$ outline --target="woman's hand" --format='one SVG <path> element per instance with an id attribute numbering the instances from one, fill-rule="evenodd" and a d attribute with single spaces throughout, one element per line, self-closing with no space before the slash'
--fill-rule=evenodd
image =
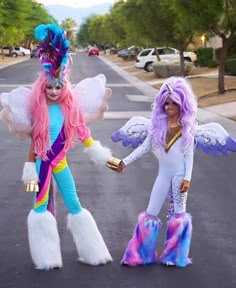
<path id="1" fill-rule="evenodd" d="M 181 192 L 187 192 L 189 190 L 190 186 L 190 181 L 183 179 L 183 181 L 181 183 L 180 188 Z"/>
<path id="2" fill-rule="evenodd" d="M 26 191 L 29 192 L 37 192 L 39 191 L 38 182 L 39 180 L 36 168 L 36 163 L 34 162 L 25 162 L 23 170 L 22 179 L 23 182 L 26 186 Z"/>
<path id="3" fill-rule="evenodd" d="M 115 172 L 121 173 L 124 169 L 126 165 L 123 162 L 123 161 L 118 158 L 114 157 L 109 157 L 111 158 L 107 161 L 106 166 L 112 170 L 117 171 Z"/>
<path id="4" fill-rule="evenodd" d="M 126 166 L 124 162 L 122 160 L 119 164 L 117 172 L 119 173 L 123 172 Z"/>

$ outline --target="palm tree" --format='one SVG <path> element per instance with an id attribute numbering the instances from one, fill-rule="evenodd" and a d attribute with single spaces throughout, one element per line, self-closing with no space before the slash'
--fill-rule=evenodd
<path id="1" fill-rule="evenodd" d="M 70 17 L 66 18 L 66 19 L 62 21 L 61 26 L 66 32 L 66 34 L 67 38 L 70 40 L 72 47 L 74 44 L 75 40 L 74 33 L 73 33 L 78 27 L 78 26 L 75 20 Z"/>

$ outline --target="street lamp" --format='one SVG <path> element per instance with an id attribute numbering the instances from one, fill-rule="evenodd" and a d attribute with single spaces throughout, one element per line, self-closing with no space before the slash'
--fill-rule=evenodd
<path id="1" fill-rule="evenodd" d="M 206 39 L 205 35 L 202 35 L 201 38 L 203 47 L 205 47 L 205 39 Z"/>

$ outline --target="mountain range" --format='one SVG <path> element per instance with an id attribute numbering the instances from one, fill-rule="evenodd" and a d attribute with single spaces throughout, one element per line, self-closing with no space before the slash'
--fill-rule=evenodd
<path id="1" fill-rule="evenodd" d="M 76 8 L 68 6 L 62 5 L 47 5 L 45 6 L 48 11 L 52 16 L 56 18 L 59 23 L 59 24 L 66 18 L 70 17 L 80 26 L 84 19 L 94 14 L 99 15 L 107 14 L 112 6 L 112 3 L 107 2 L 109 3 L 105 3 L 98 5 L 93 6 L 86 8 Z"/>

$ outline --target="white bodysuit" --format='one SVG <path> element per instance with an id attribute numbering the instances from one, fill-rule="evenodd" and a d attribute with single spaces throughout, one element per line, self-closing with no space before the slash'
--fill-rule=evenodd
<path id="1" fill-rule="evenodd" d="M 181 213 L 186 212 L 186 208 L 187 194 L 180 191 L 180 186 L 183 179 L 190 181 L 192 172 L 193 162 L 193 154 L 194 146 L 186 152 L 182 152 L 181 141 L 181 137 L 173 144 L 167 153 L 164 150 L 159 156 L 155 148 L 152 144 L 152 137 L 149 133 L 144 142 L 135 150 L 122 161 L 127 165 L 128 165 L 136 160 L 142 156 L 149 151 L 152 150 L 157 157 L 159 161 L 159 172 L 154 184 L 152 190 L 148 206 L 146 212 L 151 215 L 158 216 L 162 206 L 167 196 L 169 196 L 170 203 L 173 202 L 173 209 L 172 213 Z"/>

